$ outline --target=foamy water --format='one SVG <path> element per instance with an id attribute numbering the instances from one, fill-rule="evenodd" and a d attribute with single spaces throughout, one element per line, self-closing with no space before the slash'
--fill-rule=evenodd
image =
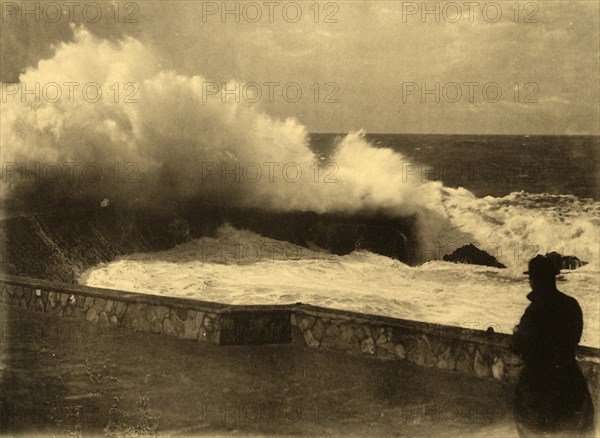
<path id="1" fill-rule="evenodd" d="M 396 260 L 364 251 L 357 251 L 345 256 L 336 256 L 317 249 L 311 250 L 288 243 L 262 237 L 254 233 L 225 226 L 220 228 L 217 237 L 197 239 L 163 252 L 134 254 L 90 269 L 80 277 L 80 283 L 92 286 L 234 304 L 267 304 L 302 303 L 422 321 L 483 329 L 492 325 L 497 332 L 510 333 L 528 304 L 526 296 L 530 290 L 527 279 L 520 271 L 434 261 L 415 267 L 410 267 Z M 564 272 L 558 289 L 578 299 L 584 312 L 585 324 L 582 345 L 600 347 L 598 315 L 598 268 L 587 266 L 574 271 Z"/>

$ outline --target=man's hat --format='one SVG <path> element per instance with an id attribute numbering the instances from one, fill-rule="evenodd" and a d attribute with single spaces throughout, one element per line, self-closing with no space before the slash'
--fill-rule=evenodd
<path id="1" fill-rule="evenodd" d="M 532 258 L 529 262 L 528 266 L 528 270 L 523 273 L 537 278 L 550 277 L 554 277 L 560 273 L 560 268 L 556 261 L 549 257 L 544 256 L 539 254 Z"/>

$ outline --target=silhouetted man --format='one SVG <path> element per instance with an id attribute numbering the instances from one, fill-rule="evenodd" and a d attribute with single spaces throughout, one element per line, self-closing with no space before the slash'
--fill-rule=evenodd
<path id="1" fill-rule="evenodd" d="M 539 255 L 529 261 L 529 278 L 532 291 L 526 296 L 531 302 L 514 331 L 513 338 L 513 351 L 522 356 L 524 365 L 517 384 L 515 402 L 515 419 L 520 437 L 546 436 L 550 435 L 563 436 L 594 436 L 594 409 L 585 379 L 576 362 L 576 347 L 580 340 L 583 327 L 583 319 L 582 312 L 577 300 L 557 290 L 554 277 L 559 273 L 559 269 L 549 258 Z"/>

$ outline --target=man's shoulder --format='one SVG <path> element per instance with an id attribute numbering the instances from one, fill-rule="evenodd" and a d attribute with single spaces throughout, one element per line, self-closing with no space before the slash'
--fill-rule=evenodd
<path id="1" fill-rule="evenodd" d="M 570 307 L 572 309 L 578 309 L 580 312 L 581 310 L 580 306 L 577 300 L 573 297 L 562 292 L 558 291 L 558 297 L 560 302 L 566 306 Z"/>

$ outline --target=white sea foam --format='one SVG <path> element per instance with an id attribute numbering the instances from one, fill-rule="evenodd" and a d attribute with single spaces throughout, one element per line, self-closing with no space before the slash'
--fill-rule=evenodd
<path id="1" fill-rule="evenodd" d="M 80 282 L 87 285 L 163 295 L 185 297 L 232 304 L 268 304 L 300 302 L 335 308 L 430 322 L 482 329 L 492 326 L 496 331 L 510 333 L 527 305 L 528 282 L 524 275 L 517 275 L 514 271 L 474 265 L 461 265 L 439 261 L 431 261 L 417 267 L 410 267 L 396 260 L 364 251 L 357 251 L 345 256 L 336 256 L 317 249 L 310 250 L 288 243 L 265 238 L 250 232 L 225 226 L 220 228 L 217 238 L 196 239 L 166 251 L 131 255 L 90 269 L 80 277 Z M 579 300 L 585 315 L 585 325 L 582 344 L 599 347 L 598 295 L 598 268 L 585 268 L 563 274 L 565 281 L 559 281 L 559 288 Z"/>

